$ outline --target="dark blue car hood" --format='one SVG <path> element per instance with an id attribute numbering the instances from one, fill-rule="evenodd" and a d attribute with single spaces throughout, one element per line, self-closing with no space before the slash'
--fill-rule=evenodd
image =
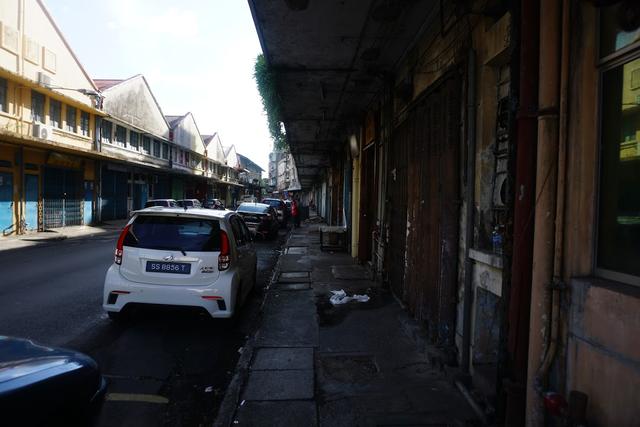
<path id="1" fill-rule="evenodd" d="M 89 357 L 73 351 L 39 345 L 30 340 L 0 336 L 0 393 L 9 385 L 6 383 L 29 377 L 39 377 L 53 375 L 57 375 L 86 367 L 97 369 L 96 363 Z"/>

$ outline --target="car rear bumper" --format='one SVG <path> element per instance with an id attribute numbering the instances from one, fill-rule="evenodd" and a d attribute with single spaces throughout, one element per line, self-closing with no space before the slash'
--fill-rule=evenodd
<path id="1" fill-rule="evenodd" d="M 214 318 L 229 318 L 234 314 L 236 290 L 237 286 L 232 270 L 218 276 L 217 280 L 209 286 L 163 285 L 147 284 L 129 281 L 119 273 L 119 266 L 114 264 L 108 270 L 105 279 L 103 295 L 103 310 L 110 312 L 121 312 L 127 304 L 143 304 L 166 305 L 194 307 L 203 308 Z"/>
<path id="2" fill-rule="evenodd" d="M 273 232 L 273 227 L 271 223 L 267 223 L 263 222 L 259 223 L 250 223 L 246 222 L 247 227 L 254 235 L 256 234 L 260 235 L 264 237 Z"/>

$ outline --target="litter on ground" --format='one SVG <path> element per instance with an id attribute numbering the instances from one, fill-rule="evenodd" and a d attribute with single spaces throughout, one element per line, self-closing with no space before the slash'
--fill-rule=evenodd
<path id="1" fill-rule="evenodd" d="M 366 302 L 370 299 L 368 295 L 359 295 L 355 294 L 349 297 L 343 289 L 338 291 L 330 291 L 333 295 L 329 298 L 332 305 L 336 305 L 345 304 L 351 301 Z"/>

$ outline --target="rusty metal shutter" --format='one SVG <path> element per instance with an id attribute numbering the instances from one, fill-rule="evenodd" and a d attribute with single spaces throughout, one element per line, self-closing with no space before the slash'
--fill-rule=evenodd
<path id="1" fill-rule="evenodd" d="M 461 125 L 460 120 L 462 79 L 458 73 L 451 72 L 441 80 L 411 108 L 406 119 L 394 132 L 394 144 L 390 151 L 390 175 L 388 193 L 391 200 L 389 271 L 392 288 L 398 297 L 402 299 L 416 319 L 424 321 L 433 341 L 443 345 L 454 345 L 455 332 L 460 196 L 460 167 L 459 162 Z"/>

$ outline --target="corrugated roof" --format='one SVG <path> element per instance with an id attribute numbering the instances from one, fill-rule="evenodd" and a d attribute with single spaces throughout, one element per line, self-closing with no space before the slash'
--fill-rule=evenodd
<path id="1" fill-rule="evenodd" d="M 178 116 L 174 115 L 165 115 L 165 119 L 166 119 L 170 127 L 172 128 L 174 127 L 186 117 L 186 115 L 182 115 Z"/>
<path id="2" fill-rule="evenodd" d="M 261 171 L 265 171 L 260 166 L 244 155 L 238 154 L 237 155 L 240 161 L 240 163 L 243 168 L 252 167 L 259 169 Z"/>
<path id="3" fill-rule="evenodd" d="M 124 81 L 123 79 L 93 79 L 93 81 L 96 87 L 101 91 L 108 89 Z"/>
<path id="4" fill-rule="evenodd" d="M 205 147 L 208 147 L 209 143 L 214 139 L 217 134 L 218 133 L 215 133 L 211 135 L 201 135 Z"/>

